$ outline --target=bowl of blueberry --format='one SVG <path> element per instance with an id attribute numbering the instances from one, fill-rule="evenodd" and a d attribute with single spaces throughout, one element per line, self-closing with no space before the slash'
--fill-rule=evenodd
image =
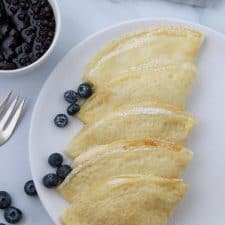
<path id="1" fill-rule="evenodd" d="M 59 34 L 61 21 L 59 8 L 56 0 L 1 0 L 0 3 L 0 75 L 12 75 L 23 74 L 30 71 L 45 61 L 52 51 L 57 41 Z"/>

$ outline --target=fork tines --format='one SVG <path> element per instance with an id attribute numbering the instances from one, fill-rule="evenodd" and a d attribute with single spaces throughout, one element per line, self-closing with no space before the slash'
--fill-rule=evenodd
<path id="1" fill-rule="evenodd" d="M 19 100 L 19 96 L 16 96 L 13 101 L 9 104 L 9 101 L 12 95 L 12 92 L 10 92 L 3 100 L 0 104 L 0 145 L 4 144 L 10 137 L 15 129 L 16 126 L 20 118 L 24 104 L 25 104 L 25 98 L 23 98 L 20 102 Z"/>

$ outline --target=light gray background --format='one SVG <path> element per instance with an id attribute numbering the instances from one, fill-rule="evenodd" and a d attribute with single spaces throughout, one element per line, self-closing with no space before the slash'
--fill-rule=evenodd
<path id="1" fill-rule="evenodd" d="M 21 224 L 29 225 L 33 224 L 42 225 L 52 225 L 51 221 L 38 199 L 34 199 L 25 195 L 23 190 L 24 182 L 31 178 L 28 157 L 28 137 L 30 121 L 33 108 L 37 97 L 44 82 L 55 66 L 66 53 L 69 50 L 80 41 L 89 35 L 109 25 L 115 24 L 125 20 L 147 17 L 174 17 L 200 23 L 210 26 L 222 32 L 225 32 L 225 27 L 223 23 L 225 9 L 225 5 L 224 1 L 213 8 L 208 9 L 204 9 L 171 3 L 158 0 L 65 0 L 59 0 L 60 7 L 62 15 L 62 30 L 59 42 L 55 50 L 47 62 L 35 71 L 30 74 L 20 77 L 0 78 L 0 97 L 5 95 L 9 90 L 13 90 L 15 93 L 27 98 L 28 101 L 26 109 L 25 115 L 13 137 L 7 144 L 0 148 L 0 190 L 6 190 L 12 194 L 13 200 L 13 204 L 21 208 L 24 213 L 24 219 Z M 4 222 L 2 212 L 0 212 L 0 223 Z M 52 107 L 50 102 L 47 107 Z"/>

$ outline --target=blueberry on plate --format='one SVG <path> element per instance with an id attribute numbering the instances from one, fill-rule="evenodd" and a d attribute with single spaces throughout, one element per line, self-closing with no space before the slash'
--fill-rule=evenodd
<path id="1" fill-rule="evenodd" d="M 56 172 L 57 176 L 63 180 L 67 177 L 72 170 L 71 166 L 67 165 L 63 165 L 59 167 Z"/>
<path id="2" fill-rule="evenodd" d="M 8 207 L 10 208 L 5 209 L 4 213 L 4 217 L 7 222 L 11 224 L 14 224 L 19 222 L 22 218 L 22 213 L 18 208 L 12 207 Z"/>
<path id="3" fill-rule="evenodd" d="M 67 114 L 71 116 L 72 116 L 79 112 L 80 111 L 80 107 L 79 104 L 73 104 L 69 105 L 67 109 Z"/>
<path id="4" fill-rule="evenodd" d="M 54 153 L 50 155 L 48 159 L 48 161 L 49 165 L 55 168 L 56 168 L 62 165 L 63 161 L 63 156 L 61 154 L 57 153 Z"/>
<path id="5" fill-rule="evenodd" d="M 10 195 L 6 192 L 4 191 L 0 191 L 0 209 L 4 209 L 8 208 L 11 204 L 11 199 Z"/>
<path id="6" fill-rule="evenodd" d="M 42 181 L 45 187 L 49 188 L 53 188 L 58 186 L 59 182 L 60 181 L 58 176 L 57 175 L 53 173 L 50 173 L 44 176 Z"/>
<path id="7" fill-rule="evenodd" d="M 78 95 L 82 98 L 87 98 L 91 96 L 93 92 L 92 93 L 92 88 L 90 84 L 88 83 L 82 83 L 84 84 L 80 84 L 78 88 Z"/>
<path id="8" fill-rule="evenodd" d="M 30 180 L 26 182 L 24 188 L 25 193 L 30 196 L 36 196 L 37 194 L 37 193 L 33 180 Z"/>
<path id="9" fill-rule="evenodd" d="M 68 123 L 68 117 L 64 114 L 60 114 L 56 115 L 56 117 L 54 118 L 54 122 L 57 127 L 62 128 L 66 127 Z"/>
<path id="10" fill-rule="evenodd" d="M 72 90 L 68 90 L 64 93 L 64 97 L 65 101 L 67 101 L 69 103 L 74 103 L 78 101 L 78 96 L 77 92 L 76 92 Z"/>

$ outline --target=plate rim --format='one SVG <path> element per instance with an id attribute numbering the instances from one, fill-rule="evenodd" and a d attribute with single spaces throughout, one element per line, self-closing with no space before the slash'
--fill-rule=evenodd
<path id="1" fill-rule="evenodd" d="M 161 22 L 178 23 L 185 26 L 192 26 L 196 28 L 196 29 L 201 28 L 199 29 L 207 30 L 211 33 L 213 33 L 217 36 L 225 40 L 225 34 L 222 33 L 214 29 L 196 22 L 181 19 L 173 17 L 144 17 L 144 18 L 128 20 L 123 21 L 103 28 L 98 31 L 91 34 L 79 42 L 62 56 L 61 60 L 59 61 L 51 71 L 41 88 L 33 108 L 30 123 L 28 138 L 28 142 L 29 166 L 31 171 L 31 175 L 36 187 L 39 198 L 42 205 L 45 210 L 50 217 L 54 224 L 59 224 L 59 221 L 56 220 L 49 209 L 48 208 L 45 203 L 45 201 L 39 191 L 38 184 L 37 186 L 37 181 L 34 175 L 34 169 L 32 166 L 32 140 L 32 135 L 34 127 L 35 113 L 36 112 L 40 102 L 41 102 L 43 90 L 44 90 L 53 76 L 56 69 L 62 62 L 65 57 L 70 54 L 77 49 L 78 49 L 87 43 L 94 38 L 103 34 L 113 29 L 130 24 L 136 23 L 149 22 L 159 23 Z"/>

